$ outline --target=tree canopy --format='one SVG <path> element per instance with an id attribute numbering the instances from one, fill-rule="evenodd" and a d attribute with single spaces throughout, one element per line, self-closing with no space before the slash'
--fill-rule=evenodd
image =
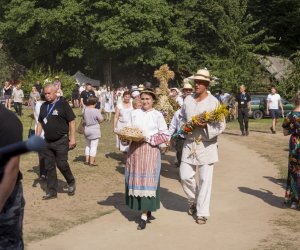
<path id="1" fill-rule="evenodd" d="M 107 83 L 125 80 L 125 82 L 151 80 L 154 70 L 166 63 L 174 70 L 178 83 L 183 78 L 188 76 L 201 67 L 208 67 L 219 79 L 221 86 L 229 91 L 234 91 L 238 85 L 244 83 L 255 89 L 260 83 L 261 70 L 256 55 L 272 54 L 281 55 L 289 57 L 297 52 L 299 44 L 300 24 L 299 20 L 300 4 L 296 1 L 272 0 L 268 1 L 256 0 L 150 0 L 54 0 L 50 1 L 34 0 L 0 0 L 0 38 L 18 63 L 30 68 L 36 65 L 44 65 L 58 71 L 63 70 L 71 74 L 75 73 L 78 69 Z"/>

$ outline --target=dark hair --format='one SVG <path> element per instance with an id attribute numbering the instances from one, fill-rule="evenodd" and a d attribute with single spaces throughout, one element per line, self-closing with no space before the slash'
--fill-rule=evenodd
<path id="1" fill-rule="evenodd" d="M 88 106 L 93 105 L 94 105 L 98 102 L 98 98 L 97 98 L 93 96 L 91 98 L 90 96 L 87 100 L 87 104 Z"/>
<path id="2" fill-rule="evenodd" d="M 126 95 L 131 95 L 130 92 L 131 91 L 124 91 L 123 96 L 124 97 Z"/>
<path id="3" fill-rule="evenodd" d="M 86 87 L 87 85 L 92 86 L 92 84 L 90 83 L 86 83 Z"/>

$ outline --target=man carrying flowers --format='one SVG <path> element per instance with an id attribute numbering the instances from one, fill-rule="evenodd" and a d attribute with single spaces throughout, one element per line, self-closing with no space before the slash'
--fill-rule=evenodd
<path id="1" fill-rule="evenodd" d="M 226 113 L 216 98 L 207 92 L 211 80 L 209 71 L 205 69 L 201 69 L 191 78 L 194 82 L 194 94 L 186 97 L 182 107 L 182 116 L 186 123 L 182 126 L 183 131 L 186 135 L 186 139 L 184 144 L 180 168 L 180 176 L 183 189 L 188 198 L 189 206 L 188 215 L 196 214 L 196 223 L 201 224 L 205 224 L 210 213 L 209 209 L 211 193 L 214 163 L 218 161 L 217 136 L 223 132 L 225 128 L 225 119 Z M 197 167 L 199 170 L 199 183 L 197 183 L 195 177 Z"/>

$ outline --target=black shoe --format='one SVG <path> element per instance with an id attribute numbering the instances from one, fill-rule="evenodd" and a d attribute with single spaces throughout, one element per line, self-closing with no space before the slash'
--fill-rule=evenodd
<path id="1" fill-rule="evenodd" d="M 68 195 L 71 196 L 75 194 L 76 187 L 75 182 L 73 184 L 69 184 L 68 189 Z"/>
<path id="2" fill-rule="evenodd" d="M 189 215 L 194 215 L 197 211 L 196 206 L 197 205 L 193 204 L 189 207 L 188 212 Z"/>
<path id="3" fill-rule="evenodd" d="M 141 219 L 139 224 L 137 228 L 137 230 L 142 230 L 146 228 L 147 221 L 146 221 L 142 219 Z"/>
<path id="4" fill-rule="evenodd" d="M 276 132 L 271 126 L 270 129 L 272 133 L 272 134 L 276 134 Z"/>
<path id="5" fill-rule="evenodd" d="M 43 200 L 48 200 L 57 198 L 57 194 L 49 193 L 42 197 Z"/>
<path id="6" fill-rule="evenodd" d="M 147 214 L 147 222 L 151 222 L 149 221 L 154 220 L 157 219 L 152 215 L 150 211 L 148 211 Z"/>
<path id="7" fill-rule="evenodd" d="M 248 130 L 247 132 L 246 130 L 245 135 L 248 136 L 249 134 Z"/>
<path id="8" fill-rule="evenodd" d="M 241 136 L 245 136 L 246 135 L 244 131 L 242 131 L 241 134 Z"/>

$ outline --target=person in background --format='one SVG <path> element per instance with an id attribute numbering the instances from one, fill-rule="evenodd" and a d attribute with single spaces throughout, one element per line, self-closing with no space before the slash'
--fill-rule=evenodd
<path id="1" fill-rule="evenodd" d="M 47 173 L 45 165 L 45 157 L 44 152 L 40 151 L 39 153 L 38 151 L 39 165 L 39 179 L 42 180 L 46 180 Z M 35 131 L 36 131 L 38 124 L 38 118 L 40 113 L 40 109 L 42 105 L 45 101 L 45 97 L 44 94 L 41 94 L 39 98 L 37 99 L 36 104 L 34 109 L 35 127 Z M 40 135 L 43 139 L 45 139 L 44 134 L 44 132 L 43 129 Z"/>
<path id="2" fill-rule="evenodd" d="M 171 96 L 180 106 L 181 107 L 183 103 L 183 100 L 181 96 L 179 95 L 180 93 L 178 89 L 179 88 L 172 88 L 170 89 L 171 93 L 170 94 Z"/>
<path id="3" fill-rule="evenodd" d="M 24 94 L 22 89 L 21 88 L 21 84 L 17 84 L 16 88 L 13 91 L 12 95 L 14 102 L 14 106 L 16 113 L 20 116 L 22 116 L 22 109 Z"/>
<path id="4" fill-rule="evenodd" d="M 79 104 L 80 100 L 79 102 L 80 97 L 79 92 L 79 85 L 77 84 L 76 83 L 72 91 L 72 100 L 73 108 L 79 108 Z"/>
<path id="5" fill-rule="evenodd" d="M 96 105 L 98 101 L 98 97 L 89 97 L 87 101 L 86 106 L 83 111 L 84 122 L 85 126 L 84 131 L 84 135 L 86 140 L 85 157 L 86 157 L 85 161 L 85 165 L 94 166 L 98 166 L 95 161 L 95 159 L 97 152 L 98 143 L 101 136 L 100 125 L 100 124 L 103 120 L 103 118 L 101 114 L 98 109 L 95 108 Z"/>
<path id="6" fill-rule="evenodd" d="M 267 97 L 267 115 L 269 115 L 270 113 L 272 120 L 272 124 L 270 128 L 272 134 L 276 134 L 276 125 L 278 121 L 279 115 L 280 115 L 279 108 L 280 106 L 282 116 L 284 116 L 284 110 L 282 104 L 280 95 L 278 94 L 275 87 L 273 87 L 271 88 L 271 92 Z"/>
<path id="7" fill-rule="evenodd" d="M 290 135 L 289 146 L 288 168 L 288 172 L 286 188 L 285 197 L 285 204 L 290 206 L 293 210 L 294 209 L 300 208 L 300 163 L 299 165 L 300 159 L 300 150 L 299 152 L 300 146 L 300 92 L 298 92 L 294 98 L 295 109 L 287 115 L 282 124 L 283 130 L 284 135 L 286 136 Z"/>
<path id="8" fill-rule="evenodd" d="M 43 89 L 42 85 L 38 79 L 35 84 L 34 85 L 34 86 L 39 93 L 41 94 Z"/>
<path id="9" fill-rule="evenodd" d="M 111 121 L 112 113 L 114 110 L 114 101 L 113 90 L 112 92 L 110 86 L 108 86 L 107 91 L 105 94 L 105 103 L 104 107 L 105 117 L 105 121 L 109 121 L 109 122 Z"/>
<path id="10" fill-rule="evenodd" d="M 56 165 L 68 183 L 68 195 L 74 195 L 76 190 L 75 179 L 68 163 L 68 152 L 76 147 L 75 130 L 75 114 L 67 101 L 61 97 L 57 97 L 57 90 L 55 85 L 52 84 L 45 86 L 44 91 L 46 102 L 41 105 L 36 132 L 36 136 L 40 136 L 43 129 L 46 143 L 46 149 L 44 150 L 46 170 L 47 170 L 47 184 L 48 192 L 43 198 L 43 200 L 47 200 L 57 198 L 57 191 L 58 185 Z"/>
<path id="11" fill-rule="evenodd" d="M 80 105 L 83 109 L 87 104 L 87 101 L 89 97 L 96 97 L 95 93 L 92 89 L 92 85 L 90 83 L 86 83 L 85 86 L 85 90 L 81 92 L 80 97 Z"/>
<path id="12" fill-rule="evenodd" d="M 40 94 L 37 90 L 35 86 L 32 86 L 32 89 L 30 93 L 29 101 L 28 106 L 31 106 L 32 110 L 36 109 L 35 108 L 36 103 L 39 98 L 40 100 Z"/>
<path id="13" fill-rule="evenodd" d="M 248 121 L 249 123 L 249 112 L 251 112 L 251 99 L 250 95 L 246 92 L 246 89 L 244 85 L 241 85 L 240 88 L 240 92 L 237 96 L 236 94 L 236 105 L 238 112 L 238 119 L 242 136 L 248 136 L 249 134 Z"/>
<path id="14" fill-rule="evenodd" d="M 55 77 L 53 84 L 56 88 L 57 92 L 57 96 L 63 96 L 62 89 L 62 85 L 59 77 L 58 75 L 56 76 Z"/>
<path id="15" fill-rule="evenodd" d="M 192 86 L 189 82 L 185 82 L 183 87 L 182 90 L 182 96 L 183 100 L 189 95 L 191 95 L 193 91 L 193 87 Z"/>
<path id="16" fill-rule="evenodd" d="M 126 90 L 123 94 L 123 98 L 122 102 L 118 104 L 115 110 L 114 123 L 113 131 L 116 132 L 127 126 L 130 121 L 130 116 L 131 112 L 133 109 L 132 104 L 130 100 L 130 92 Z M 129 147 L 128 146 L 124 146 L 119 139 L 118 135 L 116 138 L 117 147 L 120 151 L 125 153 L 127 152 Z"/>
<path id="17" fill-rule="evenodd" d="M 159 145 L 168 141 L 168 132 L 167 125 L 162 114 L 153 108 L 154 102 L 157 98 L 154 92 L 150 89 L 146 89 L 141 92 L 142 109 L 134 109 L 131 113 L 131 117 L 129 127 L 134 127 L 138 128 L 143 132 L 144 140 L 137 142 L 131 142 L 127 156 L 125 175 L 126 188 L 125 193 L 126 204 L 132 209 L 137 211 L 141 211 L 141 218 L 137 229 L 142 230 L 146 228 L 147 221 L 153 219 L 151 212 L 160 208 L 159 179 L 161 167 L 161 156 L 159 148 Z"/>
<path id="18" fill-rule="evenodd" d="M 81 96 L 81 94 L 85 89 L 86 91 L 85 83 L 81 83 L 83 84 L 79 87 L 79 93 Z"/>
<path id="19" fill-rule="evenodd" d="M 140 98 L 135 98 L 132 102 L 133 109 L 141 109 L 142 107 L 142 103 Z"/>
<path id="20" fill-rule="evenodd" d="M 11 109 L 11 105 L 12 91 L 12 86 L 9 81 L 5 81 L 3 91 L 4 89 L 4 91 L 5 107 L 9 109 Z"/>
<path id="21" fill-rule="evenodd" d="M 18 156 L 9 158 L 1 157 L 0 160 L 0 249 L 7 250 L 13 249 L 22 250 L 24 249 L 23 236 L 23 221 L 25 201 L 23 196 L 22 179 L 22 175 L 19 169 L 20 157 Z M 5 106 L 0 105 L 0 148 L 14 143 L 18 143 L 22 141 L 23 127 L 21 121 L 17 118 L 15 114 L 4 107 Z"/>

